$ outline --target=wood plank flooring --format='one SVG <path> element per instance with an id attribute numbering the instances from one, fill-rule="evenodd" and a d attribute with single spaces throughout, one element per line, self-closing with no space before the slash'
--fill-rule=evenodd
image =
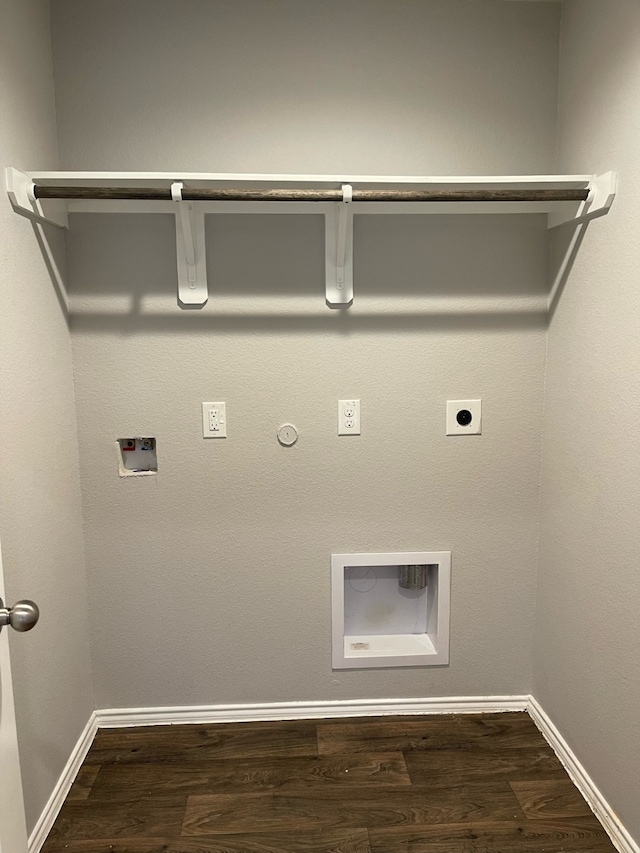
<path id="1" fill-rule="evenodd" d="M 335 720 L 202 725 L 100 730 L 43 849 L 43 853 L 402 853 L 615 853 L 612 844 L 534 724 L 524 712 L 503 714 L 390 717 Z"/>

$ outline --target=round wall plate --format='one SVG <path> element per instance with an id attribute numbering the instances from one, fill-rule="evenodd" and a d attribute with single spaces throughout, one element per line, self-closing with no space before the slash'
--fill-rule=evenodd
<path id="1" fill-rule="evenodd" d="M 292 446 L 298 441 L 298 433 L 296 427 L 291 424 L 284 424 L 277 430 L 277 435 L 279 443 L 284 446 Z"/>

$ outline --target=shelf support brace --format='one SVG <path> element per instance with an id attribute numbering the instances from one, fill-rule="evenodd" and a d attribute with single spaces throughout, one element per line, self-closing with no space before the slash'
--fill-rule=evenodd
<path id="1" fill-rule="evenodd" d="M 63 228 L 68 228 L 66 201 L 50 199 L 43 202 L 35 197 L 34 182 L 28 175 L 12 167 L 8 167 L 5 171 L 5 178 L 8 197 L 15 212 L 37 223 L 53 225 Z"/>
<path id="2" fill-rule="evenodd" d="M 171 197 L 177 205 L 176 220 L 176 235 L 178 290 L 178 301 L 182 308 L 198 308 L 204 306 L 208 299 L 208 286 L 206 272 L 206 259 L 204 213 L 195 210 L 193 202 L 182 201 L 183 182 L 174 182 L 171 186 Z"/>
<path id="3" fill-rule="evenodd" d="M 589 186 L 589 196 L 585 201 L 575 205 L 571 203 L 564 205 L 557 210 L 548 214 L 548 227 L 553 228 L 566 223 L 580 224 L 605 215 L 609 212 L 616 195 L 617 183 L 617 171 L 611 171 L 592 177 Z"/>
<path id="4" fill-rule="evenodd" d="M 333 210 L 325 214 L 325 244 L 326 300 L 329 307 L 349 306 L 353 300 L 353 225 L 352 186 L 345 183 L 342 187 L 343 199 L 335 204 Z"/>

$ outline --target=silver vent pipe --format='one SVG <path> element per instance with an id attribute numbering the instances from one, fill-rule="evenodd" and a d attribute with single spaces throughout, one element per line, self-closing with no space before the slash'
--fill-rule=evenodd
<path id="1" fill-rule="evenodd" d="M 401 565 L 399 568 L 399 586 L 404 589 L 424 589 L 427 585 L 427 565 Z"/>

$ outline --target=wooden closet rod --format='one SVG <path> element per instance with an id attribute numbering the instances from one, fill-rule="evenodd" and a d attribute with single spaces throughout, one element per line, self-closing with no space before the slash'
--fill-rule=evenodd
<path id="1" fill-rule="evenodd" d="M 574 189 L 439 190 L 367 190 L 353 189 L 352 198 L 353 202 L 560 202 L 564 201 L 579 202 L 588 199 L 589 188 Z M 280 201 L 317 202 L 339 202 L 343 200 L 342 189 L 235 189 L 183 188 L 182 196 L 183 201 L 230 201 L 273 202 Z M 34 196 L 39 199 L 96 200 L 149 200 L 172 201 L 171 188 L 79 186 L 56 186 L 34 185 Z"/>

